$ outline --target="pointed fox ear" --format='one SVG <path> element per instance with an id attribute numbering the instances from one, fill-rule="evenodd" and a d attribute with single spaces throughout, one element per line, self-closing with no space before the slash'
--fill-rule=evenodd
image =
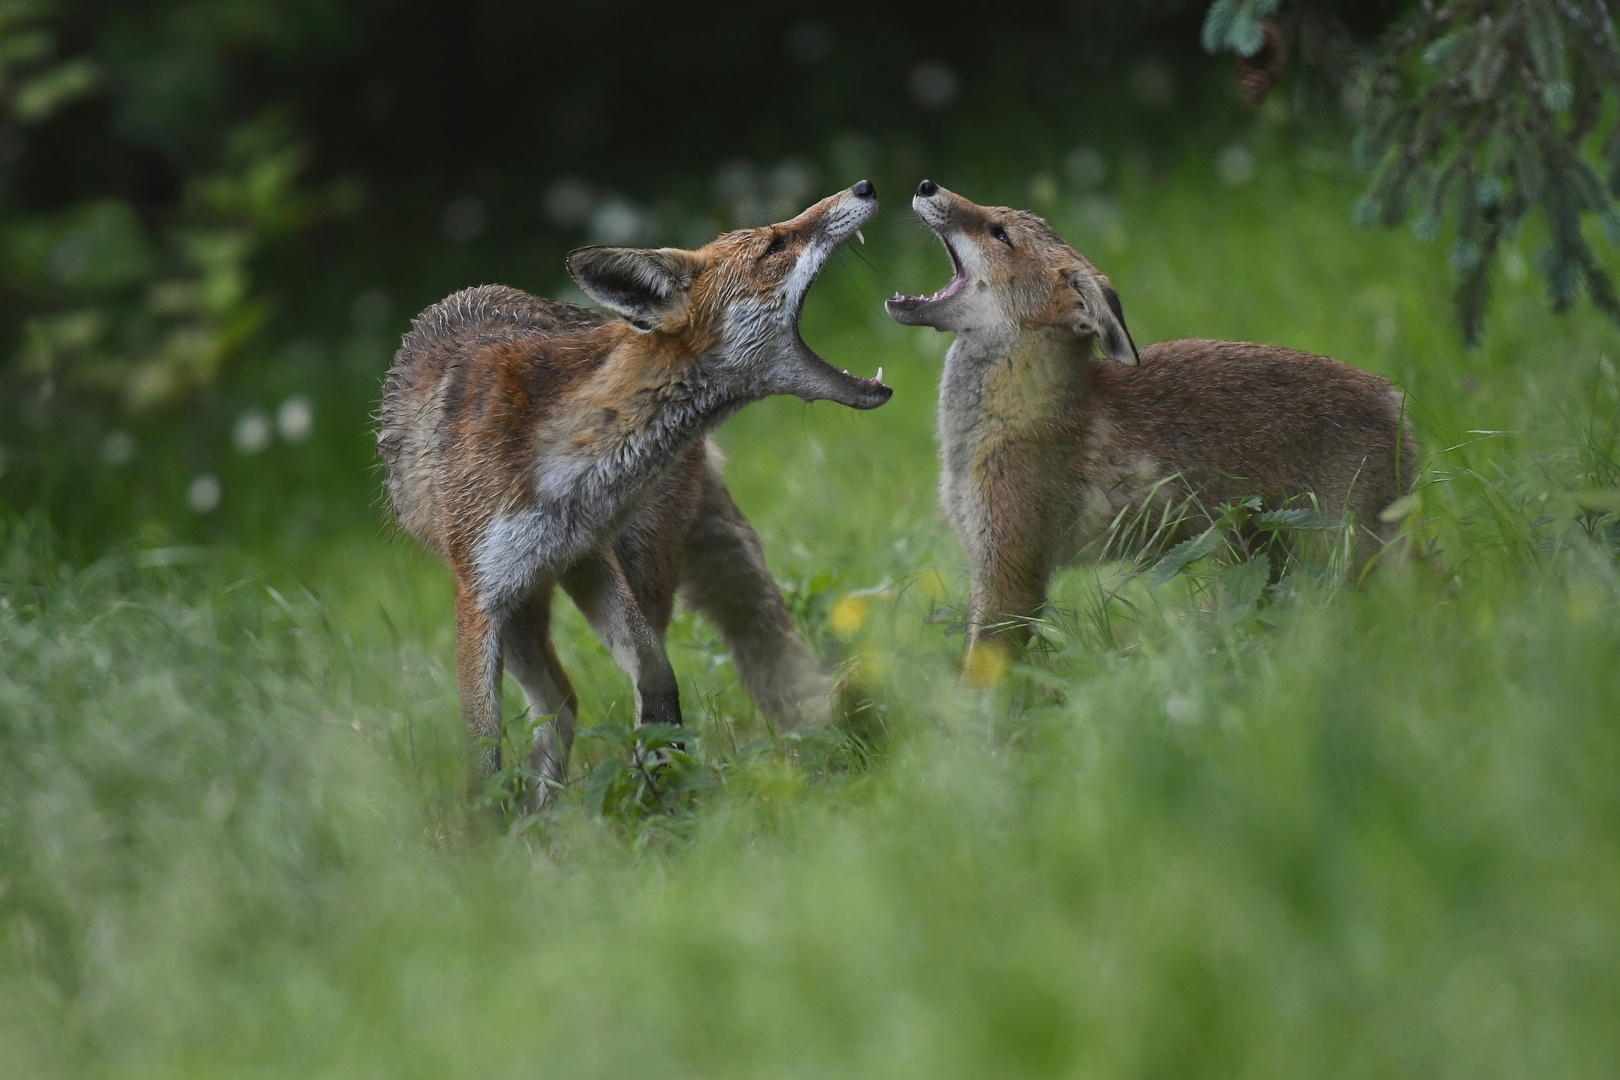
<path id="1" fill-rule="evenodd" d="M 1119 296 L 1106 277 L 1090 268 L 1066 271 L 1064 277 L 1074 292 L 1074 302 L 1068 312 L 1068 323 L 1078 336 L 1095 336 L 1101 354 L 1120 363 L 1132 366 L 1139 364 L 1139 355 L 1126 325 Z"/>
<path id="2" fill-rule="evenodd" d="M 696 266 L 688 253 L 674 249 L 643 249 L 596 246 L 576 249 L 567 256 L 566 265 L 571 277 L 590 298 L 623 317 L 636 330 L 646 333 L 665 326 L 685 311 Z"/>

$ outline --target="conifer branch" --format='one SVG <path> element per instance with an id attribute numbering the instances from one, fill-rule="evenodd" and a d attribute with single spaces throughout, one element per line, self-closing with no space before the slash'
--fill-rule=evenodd
<path id="1" fill-rule="evenodd" d="M 1620 125 L 1606 105 L 1620 96 L 1620 52 L 1613 19 L 1605 0 L 1420 0 L 1388 29 L 1367 74 L 1367 107 L 1353 145 L 1357 157 L 1372 175 L 1355 212 L 1358 223 L 1394 226 L 1409 220 L 1419 239 L 1433 239 L 1449 215 L 1456 228 L 1450 260 L 1457 277 L 1455 315 L 1467 343 L 1478 343 L 1491 291 L 1491 271 L 1503 242 L 1515 236 L 1529 212 L 1541 209 L 1549 237 L 1533 259 L 1555 311 L 1566 311 L 1582 290 L 1597 309 L 1620 324 L 1620 295 L 1583 229 L 1592 217 L 1599 219 L 1610 243 L 1620 243 Z M 1319 0 L 1215 0 L 1203 25 L 1206 49 L 1238 53 L 1261 33 L 1261 22 L 1328 6 Z M 1609 130 L 1598 137 L 1607 111 Z"/>

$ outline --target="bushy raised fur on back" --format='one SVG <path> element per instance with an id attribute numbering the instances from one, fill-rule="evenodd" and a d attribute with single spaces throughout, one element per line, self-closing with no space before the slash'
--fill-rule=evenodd
<path id="1" fill-rule="evenodd" d="M 1126 326 L 1119 297 L 1105 276 L 1032 213 L 978 205 L 924 180 L 912 206 L 945 245 L 955 271 L 951 282 L 932 296 L 895 296 L 887 306 L 896 321 L 955 332 L 942 375 L 939 411 L 942 504 L 967 553 L 971 576 L 969 648 L 992 639 L 1018 646 L 1026 641 L 1054 570 L 1083 552 L 1099 557 L 1106 532 L 1121 514 L 1189 505 L 1194 528 L 1200 513 L 1253 494 L 1274 505 L 1309 495 L 1326 515 L 1352 520 L 1363 557 L 1394 534 L 1379 514 L 1410 488 L 1417 453 L 1400 393 L 1385 380 L 1326 357 L 1271 346 L 1194 339 L 1161 343 L 1138 351 Z"/>
<path id="2" fill-rule="evenodd" d="M 406 337 L 385 382 L 378 433 L 390 498 L 402 527 L 446 560 L 455 582 L 458 684 L 470 733 L 488 747 L 478 758 L 486 775 L 500 765 L 500 680 L 504 669 L 514 673 L 536 714 L 557 718 L 539 730 L 529 760 L 549 782 L 564 777 L 576 713 L 574 692 L 549 640 L 553 585 L 562 584 L 635 684 L 637 722 L 681 723 L 677 686 L 662 642 L 677 588 L 717 623 L 744 683 L 763 711 L 785 726 L 814 721 L 827 713 L 829 687 L 795 631 L 752 530 L 729 498 L 708 432 L 742 405 L 778 392 L 870 409 L 889 399 L 887 387 L 830 367 L 803 344 L 797 324 L 806 292 L 829 255 L 877 210 L 873 188 L 865 180 L 785 223 L 726 234 L 698 251 L 584 248 L 569 255 L 569 269 L 581 288 L 620 319 L 495 285 L 462 291 L 421 313 Z"/>

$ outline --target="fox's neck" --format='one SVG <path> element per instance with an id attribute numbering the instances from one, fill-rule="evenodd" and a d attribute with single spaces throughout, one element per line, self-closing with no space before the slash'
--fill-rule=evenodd
<path id="1" fill-rule="evenodd" d="M 495 516 L 475 559 L 485 607 L 494 610 L 519 600 L 536 579 L 552 579 L 584 557 L 605 547 L 637 510 L 647 489 L 679 461 L 680 455 L 749 399 L 714 374 L 719 356 L 711 352 L 684 356 L 667 349 L 657 356 L 642 352 L 651 343 L 619 343 L 604 363 L 561 403 L 554 420 L 535 433 L 532 501 Z"/>
<path id="2" fill-rule="evenodd" d="M 611 494 L 630 497 L 672 465 L 680 453 L 746 403 L 746 397 L 716 373 L 725 357 L 718 348 L 696 353 L 678 351 L 650 342 L 632 341 L 614 351 L 580 395 L 558 437 L 550 438 L 550 453 L 573 463 L 575 479 L 566 486 L 592 502 Z M 564 494 L 541 476 L 540 493 Z"/>
<path id="3" fill-rule="evenodd" d="M 716 348 L 697 353 L 672 349 L 666 343 L 636 338 L 622 342 L 565 406 L 566 414 L 540 434 L 534 489 L 540 511 L 560 525 L 559 540 L 567 535 L 557 556 L 565 562 L 593 548 L 635 510 L 645 489 L 675 464 L 683 452 L 748 401 L 748 397 L 716 373 L 725 356 Z"/>
<path id="4" fill-rule="evenodd" d="M 939 432 L 948 468 L 954 456 L 973 453 L 973 448 L 987 439 L 1040 438 L 1058 419 L 1073 419 L 1088 393 L 1090 361 L 1071 332 L 1053 328 L 986 334 L 959 334 L 946 354 L 941 382 Z"/>

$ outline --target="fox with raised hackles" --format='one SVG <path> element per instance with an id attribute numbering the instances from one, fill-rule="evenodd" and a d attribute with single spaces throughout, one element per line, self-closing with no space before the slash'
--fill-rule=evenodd
<path id="1" fill-rule="evenodd" d="M 895 296 L 886 307 L 896 321 L 955 333 L 944 361 L 938 411 L 942 504 L 970 562 L 969 675 L 979 645 L 1018 647 L 1026 643 L 1055 569 L 1082 554 L 1122 553 L 1109 532 L 1125 513 L 1190 508 L 1179 534 L 1206 526 L 1210 510 L 1255 494 L 1274 506 L 1310 496 L 1324 514 L 1352 522 L 1360 560 L 1393 538 L 1397 526 L 1379 515 L 1410 488 L 1417 452 L 1401 394 L 1385 380 L 1332 359 L 1271 346 L 1195 339 L 1160 343 L 1138 350 L 1127 328 L 1119 296 L 1107 278 L 1033 213 L 979 205 L 924 180 L 913 199 L 913 209 L 942 241 L 952 263 L 952 281 L 931 296 Z"/>
<path id="2" fill-rule="evenodd" d="M 577 711 L 576 696 L 550 640 L 553 587 L 562 585 L 634 684 L 636 723 L 681 723 L 680 697 L 663 641 L 677 590 L 716 624 L 754 701 L 777 723 L 794 727 L 826 718 L 831 688 L 799 636 L 765 563 L 759 541 L 722 484 L 719 454 L 705 436 L 744 404 L 782 393 L 869 410 L 889 400 L 888 387 L 830 366 L 803 343 L 797 324 L 807 292 L 829 256 L 877 211 L 873 185 L 865 180 L 780 224 L 728 233 L 697 251 L 592 247 L 571 252 L 566 267 L 583 292 L 619 318 L 495 285 L 456 293 L 417 316 L 385 381 L 378 432 L 390 499 L 402 528 L 444 558 L 454 579 L 456 655 L 461 706 L 472 737 L 483 745 L 475 771 L 487 775 L 500 768 L 502 670 L 513 673 L 536 716 L 555 717 L 537 729 L 528 764 L 545 779 L 536 800 L 565 776 Z"/>

